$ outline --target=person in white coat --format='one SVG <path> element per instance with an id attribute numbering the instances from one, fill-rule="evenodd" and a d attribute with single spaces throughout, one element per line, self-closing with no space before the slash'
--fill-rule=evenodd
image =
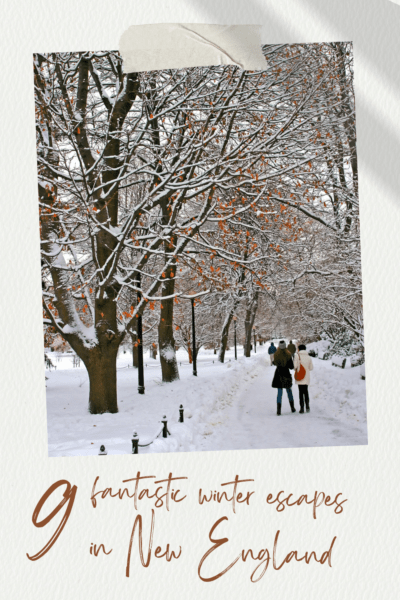
<path id="1" fill-rule="evenodd" d="M 310 412 L 308 386 L 310 383 L 310 371 L 313 370 L 313 365 L 311 357 L 307 354 L 306 347 L 304 344 L 299 344 L 299 352 L 294 355 L 294 367 L 296 372 L 299 371 L 301 364 L 305 370 L 305 375 L 303 379 L 299 380 L 298 381 L 295 377 L 295 381 L 298 386 L 299 390 L 300 414 L 304 413 L 304 403 L 306 408 L 307 413 Z"/>

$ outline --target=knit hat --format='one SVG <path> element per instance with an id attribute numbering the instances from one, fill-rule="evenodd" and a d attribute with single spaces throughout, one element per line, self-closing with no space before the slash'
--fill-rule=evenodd
<path id="1" fill-rule="evenodd" d="M 279 342 L 279 348 L 283 350 L 284 349 L 286 348 L 286 342 L 282 340 L 282 341 Z"/>

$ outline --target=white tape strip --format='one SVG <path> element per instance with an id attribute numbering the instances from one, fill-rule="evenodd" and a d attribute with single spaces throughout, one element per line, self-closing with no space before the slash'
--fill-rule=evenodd
<path id="1" fill-rule="evenodd" d="M 246 70 L 255 70 L 266 69 L 265 60 L 261 51 L 261 25 L 220 25 L 198 24 L 155 24 L 151 25 L 135 25 L 126 30 L 120 38 L 119 49 L 123 59 L 125 73 L 134 72 L 227 64 L 236 65 Z"/>

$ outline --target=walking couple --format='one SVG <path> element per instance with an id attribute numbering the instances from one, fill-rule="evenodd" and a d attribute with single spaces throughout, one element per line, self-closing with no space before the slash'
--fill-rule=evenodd
<path id="1" fill-rule="evenodd" d="M 308 413 L 310 410 L 309 403 L 308 386 L 310 382 L 310 372 L 313 368 L 312 359 L 307 353 L 305 344 L 299 345 L 299 352 L 294 355 L 294 359 L 292 359 L 292 353 L 286 347 L 286 341 L 280 341 L 277 349 L 273 356 L 273 362 L 276 368 L 272 383 L 272 387 L 278 389 L 277 400 L 277 415 L 281 415 L 282 399 L 283 390 L 285 387 L 288 397 L 290 406 L 292 412 L 296 412 L 292 390 L 292 378 L 290 370 L 296 369 L 297 377 L 304 375 L 301 379 L 296 378 L 296 383 L 299 389 L 300 414 L 304 413 L 304 404 Z"/>

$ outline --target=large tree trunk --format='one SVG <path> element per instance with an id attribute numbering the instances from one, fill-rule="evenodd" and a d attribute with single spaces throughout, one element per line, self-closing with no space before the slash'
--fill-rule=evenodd
<path id="1" fill-rule="evenodd" d="M 102 349 L 98 347 L 90 352 L 89 358 L 85 362 L 89 377 L 89 384 L 90 388 L 89 395 L 89 411 L 91 414 L 114 413 L 118 412 L 117 397 L 117 370 L 116 361 L 118 349 L 118 345 L 114 344 L 110 344 L 107 348 Z"/>
<path id="2" fill-rule="evenodd" d="M 96 338 L 83 343 L 80 334 L 65 334 L 65 337 L 75 352 L 84 363 L 88 372 L 90 389 L 89 394 L 89 412 L 93 414 L 101 414 L 107 412 L 114 413 L 118 412 L 117 397 L 117 358 L 118 350 L 124 336 L 116 332 L 116 303 L 110 299 L 96 300 L 95 310 L 98 315 L 96 326 Z M 60 307 L 65 308 L 60 302 Z"/>
<path id="3" fill-rule="evenodd" d="M 161 307 L 160 320 L 158 330 L 161 370 L 162 368 L 162 381 L 167 382 L 171 382 L 179 379 L 179 375 L 178 366 L 176 358 L 175 345 L 175 341 L 173 333 L 173 318 L 174 298 L 161 300 Z M 175 265 L 169 269 L 166 275 L 168 278 L 163 284 L 162 297 L 169 296 L 174 294 L 175 283 L 174 279 L 176 269 Z"/>

